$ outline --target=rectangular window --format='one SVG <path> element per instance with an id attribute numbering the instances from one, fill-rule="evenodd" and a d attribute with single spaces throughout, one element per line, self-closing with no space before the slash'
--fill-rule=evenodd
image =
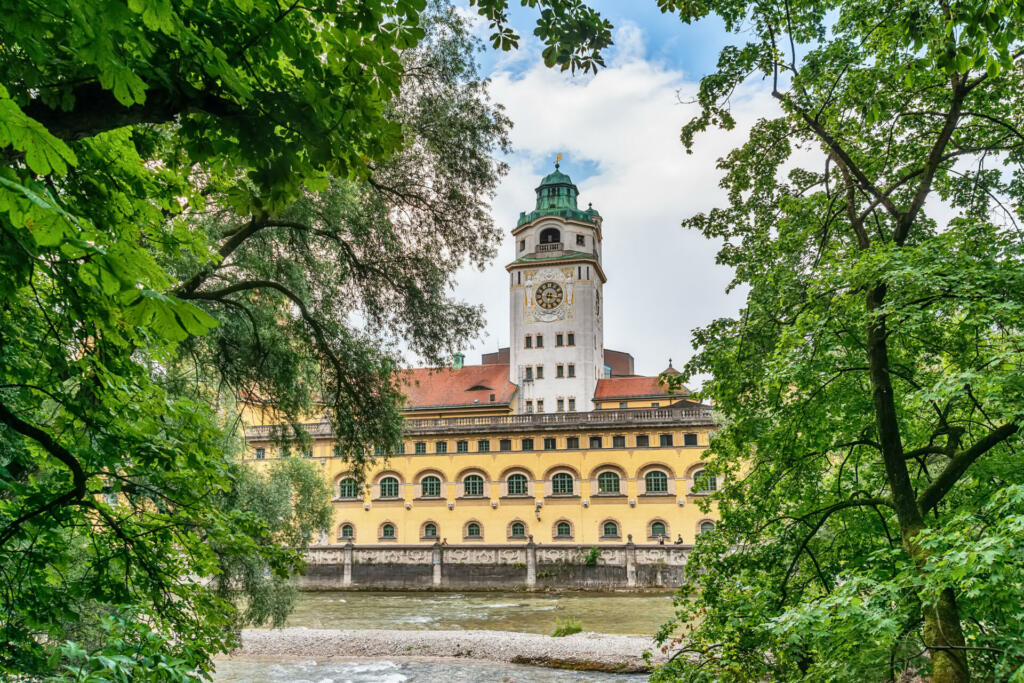
<path id="1" fill-rule="evenodd" d="M 536 401 L 536 409 L 538 413 L 543 413 L 544 411 L 544 402 L 541 398 Z"/>
<path id="2" fill-rule="evenodd" d="M 570 346 L 574 346 L 575 342 L 574 333 L 568 333 L 567 336 L 567 345 Z"/>
<path id="3" fill-rule="evenodd" d="M 266 452 L 265 448 L 255 448 L 255 459 L 259 460 L 263 460 L 266 456 Z"/>
<path id="4" fill-rule="evenodd" d="M 574 436 L 575 437 L 567 437 L 566 444 L 567 449 L 579 449 L 579 438 Z"/>
<path id="5" fill-rule="evenodd" d="M 618 407 L 621 409 L 628 408 L 628 402 L 620 401 Z"/>
<path id="6" fill-rule="evenodd" d="M 570 398 L 569 400 L 568 398 L 568 410 L 571 412 L 575 412 L 576 408 L 576 403 L 574 398 Z"/>
<path id="7" fill-rule="evenodd" d="M 651 405 L 651 407 L 655 408 L 660 407 L 660 402 L 652 402 Z"/>
<path id="8" fill-rule="evenodd" d="M 469 450 L 468 445 L 468 441 L 464 440 L 458 440 L 457 443 L 457 453 L 467 453 Z"/>
<path id="9" fill-rule="evenodd" d="M 524 344 L 525 348 L 532 348 L 532 336 L 528 335 L 525 337 L 525 341 Z"/>
<path id="10" fill-rule="evenodd" d="M 589 439 L 589 447 L 592 449 L 599 449 L 603 447 L 603 440 L 601 436 L 591 436 Z"/>
<path id="11" fill-rule="evenodd" d="M 563 412 L 564 410 L 564 399 L 557 399 L 557 412 Z"/>
<path id="12" fill-rule="evenodd" d="M 478 440 L 478 452 L 490 452 L 490 440 Z"/>
<path id="13" fill-rule="evenodd" d="M 533 401 L 531 400 L 526 400 L 525 403 L 525 407 L 526 413 L 533 413 Z"/>
<path id="14" fill-rule="evenodd" d="M 543 365 L 540 365 L 536 366 L 536 378 L 539 379 L 543 379 L 544 375 L 544 367 Z"/>
<path id="15" fill-rule="evenodd" d="M 544 450 L 556 450 L 557 446 L 556 438 L 552 437 L 545 437 L 544 440 Z"/>
<path id="16" fill-rule="evenodd" d="M 301 453 L 304 458 L 313 458 L 313 449 L 310 447 L 303 447 Z"/>
<path id="17" fill-rule="evenodd" d="M 512 439 L 499 439 L 499 451 L 512 451 Z"/>
<path id="18" fill-rule="evenodd" d="M 374 455 L 377 456 L 383 456 L 384 454 L 384 448 L 383 446 L 379 444 L 375 444 L 374 447 Z"/>
<path id="19" fill-rule="evenodd" d="M 543 343 L 543 335 L 538 334 L 537 336 L 536 334 L 536 347 L 539 348 L 543 348 L 544 344 Z"/>
<path id="20" fill-rule="evenodd" d="M 523 438 L 521 442 L 521 450 L 526 451 L 532 451 L 534 448 L 534 440 L 531 438 Z"/>
<path id="21" fill-rule="evenodd" d="M 561 364 L 557 364 L 556 367 L 556 378 L 560 378 L 564 377 L 564 366 Z"/>
<path id="22" fill-rule="evenodd" d="M 435 452 L 440 454 L 447 453 L 447 441 L 438 441 L 435 445 Z"/>
<path id="23" fill-rule="evenodd" d="M 526 366 L 525 369 L 525 379 L 528 380 L 532 380 L 533 378 L 533 370 L 532 366 Z"/>
<path id="24" fill-rule="evenodd" d="M 426 454 L 426 442 L 415 442 L 414 449 L 415 454 Z"/>
<path id="25" fill-rule="evenodd" d="M 575 366 L 574 364 L 568 364 L 568 377 L 572 378 L 576 377 Z"/>
<path id="26" fill-rule="evenodd" d="M 684 446 L 698 446 L 698 435 L 695 433 L 684 433 L 683 437 L 684 439 Z"/>
<path id="27" fill-rule="evenodd" d="M 661 434 L 659 437 L 659 443 L 661 447 L 669 447 L 673 445 L 673 434 Z"/>
<path id="28" fill-rule="evenodd" d="M 614 435 L 613 438 L 613 448 L 626 448 L 626 439 L 624 435 Z"/>
<path id="29" fill-rule="evenodd" d="M 397 445 L 396 452 L 396 454 L 405 454 L 405 443 L 404 441 L 400 441 Z"/>
<path id="30" fill-rule="evenodd" d="M 563 334 L 560 333 L 556 335 L 555 347 L 559 347 L 563 346 L 563 338 L 564 338 Z"/>
<path id="31" fill-rule="evenodd" d="M 583 235 L 576 235 L 576 244 L 579 246 L 585 246 L 585 236 Z"/>
<path id="32" fill-rule="evenodd" d="M 645 448 L 649 447 L 649 435 L 644 434 L 642 435 L 636 435 L 636 448 Z"/>
<path id="33" fill-rule="evenodd" d="M 525 251 L 526 245 L 526 241 L 524 240 L 520 240 L 519 245 L 519 251 Z"/>

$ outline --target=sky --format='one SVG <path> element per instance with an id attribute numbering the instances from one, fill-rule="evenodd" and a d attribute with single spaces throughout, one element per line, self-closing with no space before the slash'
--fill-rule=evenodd
<path id="1" fill-rule="evenodd" d="M 508 282 L 504 266 L 515 257 L 510 231 L 521 211 L 533 209 L 538 181 L 552 170 L 556 154 L 563 154 L 562 168 L 578 186 L 581 209 L 591 202 L 603 217 L 605 288 L 604 346 L 634 354 L 637 374 L 656 375 L 671 362 L 678 369 L 693 355 L 692 330 L 720 317 L 736 315 L 743 302 L 743 291 L 725 293 L 732 271 L 715 263 L 718 244 L 680 226 L 682 219 L 726 204 L 716 161 L 745 140 L 750 125 L 759 118 L 779 113 L 765 83 L 747 83 L 732 100 L 738 126 L 732 131 L 711 130 L 698 136 L 693 153 L 688 155 L 679 139 L 680 127 L 698 111 L 692 101 L 701 76 L 713 69 L 720 47 L 739 38 L 727 35 L 717 20 L 709 19 L 690 26 L 658 11 L 655 0 L 610 0 L 590 3 L 614 24 L 614 46 L 605 53 L 606 66 L 595 75 L 572 75 L 543 67 L 540 44 L 532 35 L 534 14 L 516 6 L 511 13 L 513 25 L 523 38 L 518 50 L 507 54 L 488 49 L 479 55 L 482 68 L 491 80 L 490 94 L 513 121 L 513 152 L 505 159 L 511 167 L 492 202 L 493 217 L 505 234 L 495 261 L 482 272 L 468 268 L 457 273 L 456 297 L 485 307 L 487 333 L 466 350 L 466 363 L 479 363 L 481 354 L 509 344 Z M 489 29 L 467 8 L 478 34 L 486 39 Z"/>

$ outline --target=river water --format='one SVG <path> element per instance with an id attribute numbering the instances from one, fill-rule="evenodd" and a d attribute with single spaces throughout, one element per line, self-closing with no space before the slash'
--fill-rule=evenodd
<path id="1" fill-rule="evenodd" d="M 301 594 L 287 625 L 312 628 L 426 630 L 499 630 L 551 634 L 558 619 L 574 618 L 580 621 L 584 631 L 614 634 L 652 635 L 673 612 L 671 594 L 591 593 L 540 594 L 527 593 L 357 592 L 319 592 Z"/>
<path id="2" fill-rule="evenodd" d="M 540 594 L 532 593 L 356 592 L 303 592 L 286 626 L 339 629 L 454 630 L 486 629 L 551 634 L 558 619 L 577 618 L 585 631 L 614 634 L 652 635 L 673 612 L 670 594 L 586 593 Z M 584 681 L 599 683 L 632 683 L 646 680 L 645 676 L 566 671 L 519 665 L 457 659 L 409 660 L 326 660 L 260 661 L 235 658 L 218 662 L 216 683 L 424 683 L 438 681 L 446 683 L 475 683 L 479 681 L 509 683 L 572 683 Z"/>

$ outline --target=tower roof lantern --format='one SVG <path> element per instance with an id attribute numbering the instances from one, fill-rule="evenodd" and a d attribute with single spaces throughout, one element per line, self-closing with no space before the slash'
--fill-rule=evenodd
<path id="1" fill-rule="evenodd" d="M 536 203 L 534 211 L 527 213 L 521 213 L 516 226 L 530 222 L 542 216 L 558 216 L 588 222 L 596 222 L 594 218 L 600 215 L 595 211 L 591 209 L 587 211 L 580 210 L 577 205 L 579 190 L 568 175 L 560 171 L 560 163 L 556 161 L 555 170 L 544 177 L 536 190 Z"/>

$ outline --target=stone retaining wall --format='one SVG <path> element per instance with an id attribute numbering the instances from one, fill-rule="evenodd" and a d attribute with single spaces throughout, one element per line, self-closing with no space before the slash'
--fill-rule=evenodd
<path id="1" fill-rule="evenodd" d="M 306 572 L 299 580 L 303 590 L 538 590 L 547 589 L 600 590 L 678 587 L 683 582 L 685 564 L 691 545 L 635 545 L 631 538 L 623 545 L 602 545 L 595 566 L 588 566 L 585 561 L 593 546 L 565 544 L 538 546 L 531 539 L 520 546 L 477 545 L 427 546 L 375 545 L 314 546 L 308 551 Z"/>

